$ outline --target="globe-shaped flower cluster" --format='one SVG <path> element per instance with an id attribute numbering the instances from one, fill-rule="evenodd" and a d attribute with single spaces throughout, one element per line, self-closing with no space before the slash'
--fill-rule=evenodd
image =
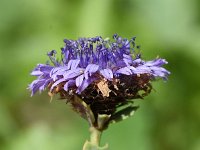
<path id="1" fill-rule="evenodd" d="M 133 102 L 134 99 L 142 98 L 150 93 L 152 88 L 151 83 L 153 81 L 157 78 L 163 78 L 165 81 L 170 73 L 162 66 L 168 62 L 160 57 L 150 61 L 143 61 L 140 53 L 136 53 L 137 47 L 135 43 L 135 37 L 130 40 L 121 37 L 115 34 L 113 36 L 113 40 L 105 39 L 101 38 L 100 36 L 92 38 L 81 38 L 77 40 L 64 40 L 65 46 L 61 50 L 61 61 L 56 56 L 56 51 L 52 50 L 48 55 L 51 61 L 51 64 L 38 64 L 31 74 L 32 75 L 38 77 L 28 87 L 32 92 L 32 96 L 38 91 L 42 91 L 47 88 L 49 91 L 49 95 L 52 96 L 56 94 L 60 94 L 61 98 L 65 99 L 72 104 L 74 110 L 80 113 L 82 117 L 87 118 L 88 117 L 85 108 L 90 107 L 95 123 L 98 118 L 98 114 L 106 114 L 111 116 L 111 117 L 118 113 L 118 108 Z M 78 101 L 74 99 L 80 99 Z"/>

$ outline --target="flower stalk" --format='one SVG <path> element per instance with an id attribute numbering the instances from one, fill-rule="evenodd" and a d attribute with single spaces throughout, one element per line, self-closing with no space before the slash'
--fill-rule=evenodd
<path id="1" fill-rule="evenodd" d="M 89 129 L 91 133 L 90 138 L 90 142 L 94 145 L 99 146 L 100 144 L 100 142 L 102 131 L 99 130 L 94 127 L 90 127 L 90 129 Z"/>
<path id="2" fill-rule="evenodd" d="M 100 145 L 101 136 L 103 131 L 101 131 L 94 127 L 90 127 L 90 141 L 86 141 L 83 147 L 83 150 L 108 150 L 108 144 L 107 144 L 102 147 Z"/>
<path id="3" fill-rule="evenodd" d="M 94 127 L 90 127 L 90 141 L 86 141 L 83 147 L 83 150 L 98 150 L 102 149 L 103 150 L 103 148 L 104 147 L 100 147 L 100 142 L 102 131 L 99 130 Z M 106 150 L 105 148 L 107 147 L 104 148 Z"/>

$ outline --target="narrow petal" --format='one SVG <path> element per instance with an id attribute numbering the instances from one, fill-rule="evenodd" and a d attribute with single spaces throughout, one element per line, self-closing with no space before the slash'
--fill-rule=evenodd
<path id="1" fill-rule="evenodd" d="M 160 67 L 157 67 L 153 66 L 155 67 L 150 67 L 150 68 L 152 72 L 153 76 L 158 77 L 167 78 L 167 76 L 171 73 L 164 68 Z"/>
<path id="2" fill-rule="evenodd" d="M 79 76 L 76 78 L 76 85 L 77 87 L 81 86 L 84 78 L 84 75 L 83 74 Z"/>
<path id="3" fill-rule="evenodd" d="M 41 71 L 45 73 L 49 73 L 54 67 L 49 65 L 42 65 L 41 63 L 40 70 Z"/>
<path id="4" fill-rule="evenodd" d="M 161 67 L 158 67 L 154 66 L 149 68 L 152 69 L 150 70 L 157 71 L 168 72 L 165 68 Z"/>
<path id="5" fill-rule="evenodd" d="M 166 77 L 166 73 L 164 72 L 159 71 L 155 71 L 152 73 L 154 77 L 158 77 L 165 78 Z"/>
<path id="6" fill-rule="evenodd" d="M 100 70 L 100 72 L 106 79 L 111 80 L 113 77 L 113 73 L 111 69 L 102 69 L 104 70 Z"/>
<path id="7" fill-rule="evenodd" d="M 60 67 L 56 67 L 52 69 L 50 73 L 50 77 L 51 76 L 55 73 L 60 69 Z"/>
<path id="8" fill-rule="evenodd" d="M 131 70 L 127 67 L 123 67 L 125 68 L 121 68 L 115 72 L 118 73 L 127 75 L 131 75 L 132 74 Z"/>
<path id="9" fill-rule="evenodd" d="M 99 65 L 94 64 L 90 64 L 86 67 L 85 72 L 93 73 L 95 72 L 99 69 Z"/>
<path id="10" fill-rule="evenodd" d="M 39 71 L 33 71 L 32 70 L 31 75 L 36 76 L 44 75 L 43 74 L 43 72 Z"/>
<path id="11" fill-rule="evenodd" d="M 90 76 L 94 73 L 98 71 L 99 67 L 99 65 L 93 64 L 89 64 L 86 68 L 84 72 L 85 78 L 88 79 L 88 75 L 90 75 Z"/>
<path id="12" fill-rule="evenodd" d="M 137 69 L 135 67 L 131 66 L 126 66 L 133 72 Z"/>
<path id="13" fill-rule="evenodd" d="M 124 62 L 128 65 L 128 64 L 132 64 L 133 61 L 131 56 L 129 55 L 123 54 L 124 59 L 123 57 Z"/>
<path id="14" fill-rule="evenodd" d="M 54 87 L 55 87 L 62 82 L 66 81 L 67 80 L 63 78 L 61 79 L 60 79 L 53 83 L 53 84 L 50 89 L 50 91 L 52 91 Z"/>
<path id="15" fill-rule="evenodd" d="M 68 91 L 69 87 L 76 85 L 75 84 L 75 80 L 70 80 L 67 82 L 66 83 L 64 86 L 64 90 L 67 91 Z"/>
<path id="16" fill-rule="evenodd" d="M 145 64 L 145 66 L 161 66 L 168 63 L 165 59 L 156 59 L 152 61 L 147 61 Z"/>
<path id="17" fill-rule="evenodd" d="M 79 94 L 89 86 L 96 78 L 92 77 L 94 78 L 90 78 L 85 80 L 84 79 L 81 86 L 79 86 L 76 92 L 77 93 Z"/>
<path id="18" fill-rule="evenodd" d="M 38 64 L 34 70 L 32 71 L 31 75 L 36 76 L 40 76 L 44 74 L 49 74 L 54 67 L 50 66 L 51 65 Z"/>
<path id="19" fill-rule="evenodd" d="M 67 70 L 68 70 L 66 66 L 64 67 L 57 67 L 53 69 L 52 70 L 50 73 L 50 77 L 55 81 L 58 79 L 60 78 L 58 77 L 62 75 L 62 77 Z"/>
<path id="20" fill-rule="evenodd" d="M 70 69 L 71 68 L 72 69 L 76 69 L 79 64 L 80 60 L 78 59 L 74 59 L 76 60 L 70 60 L 68 63 L 67 68 Z"/>
<path id="21" fill-rule="evenodd" d="M 145 62 L 143 61 L 139 58 L 134 60 L 133 61 L 132 63 L 136 65 L 141 64 L 143 64 Z"/>
<path id="22" fill-rule="evenodd" d="M 38 80 L 34 80 L 28 87 L 29 90 L 32 91 L 31 97 L 32 96 L 39 90 L 39 89 L 43 84 L 44 86 L 45 80 L 46 79 L 36 79 Z"/>
<path id="23" fill-rule="evenodd" d="M 77 77 L 78 76 L 84 73 L 82 72 L 85 71 L 81 68 L 77 68 L 77 69 L 65 71 L 67 72 L 63 74 L 65 75 L 63 75 L 66 80 Z"/>
<path id="24" fill-rule="evenodd" d="M 151 73 L 151 72 L 150 68 L 143 65 L 141 66 L 136 67 L 136 69 L 132 72 L 135 74 L 140 74 Z"/>
<path id="25" fill-rule="evenodd" d="M 46 79 L 44 83 L 39 89 L 40 92 L 44 90 L 45 90 L 45 89 L 49 84 L 52 80 L 53 79 L 47 79 L 47 81 Z"/>
<path id="26" fill-rule="evenodd" d="M 57 80 L 57 76 L 56 72 L 61 69 L 59 68 L 61 67 L 56 67 L 52 69 L 49 75 L 50 75 L 50 76 L 55 82 Z"/>
<path id="27" fill-rule="evenodd" d="M 74 60 L 71 66 L 71 69 L 76 69 L 78 66 L 80 61 L 81 60 L 78 59 Z"/>

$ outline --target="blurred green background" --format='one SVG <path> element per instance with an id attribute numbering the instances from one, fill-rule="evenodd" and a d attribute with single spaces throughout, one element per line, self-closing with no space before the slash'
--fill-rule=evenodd
<path id="1" fill-rule="evenodd" d="M 138 150 L 200 150 L 200 0 L 194 0 L 93 0 L 36 0 L 32 1 L 28 0 L 0 0 L 0 150 L 80 150 L 85 140 L 89 138 L 88 124 L 70 109 L 71 108 L 62 101 L 54 100 L 49 104 L 49 98 L 46 91 L 31 98 L 27 86 L 34 78 L 29 75 L 30 71 L 35 67 L 37 63 L 45 63 L 47 59 L 46 53 L 50 50 L 55 49 L 59 50 L 63 45 L 63 38 L 74 39 L 81 37 L 88 37 L 100 35 L 103 37 L 110 37 L 115 33 L 128 38 L 133 36 L 137 36 L 137 44 L 141 45 L 142 54 L 145 60 L 153 59 L 158 55 L 163 58 L 167 59 L 170 63 L 165 67 L 172 72 L 167 83 L 160 81 L 153 84 L 155 90 L 146 99 L 139 102 L 140 108 L 134 117 L 117 124 L 111 125 L 107 131 L 103 133 L 102 144 L 109 142 L 111 150 L 133 149 Z"/>

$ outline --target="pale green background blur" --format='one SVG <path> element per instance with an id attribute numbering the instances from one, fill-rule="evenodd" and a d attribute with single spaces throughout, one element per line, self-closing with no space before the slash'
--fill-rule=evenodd
<path id="1" fill-rule="evenodd" d="M 63 38 L 76 39 L 79 37 L 88 37 L 100 35 L 103 37 L 110 37 L 115 33 L 128 38 L 133 36 L 137 36 L 137 44 L 141 45 L 142 54 L 145 59 L 154 59 L 157 55 L 168 60 L 169 64 L 165 67 L 172 72 L 167 83 L 160 81 L 153 84 L 155 90 L 144 100 L 140 101 L 140 107 L 135 116 L 118 124 L 112 125 L 109 128 L 103 135 L 102 144 L 109 143 L 111 150 L 200 150 L 200 0 L 194 0 L 89 0 L 22 0 L 0 0 L 0 150 L 80 150 L 85 140 L 89 138 L 88 126 L 87 122 L 74 113 L 63 101 L 55 100 L 49 104 L 49 98 L 46 91 L 31 98 L 27 86 L 34 78 L 29 75 L 30 71 L 35 67 L 37 63 L 45 63 L 48 58 L 46 56 L 47 51 L 54 49 L 59 50 L 63 45 Z"/>

